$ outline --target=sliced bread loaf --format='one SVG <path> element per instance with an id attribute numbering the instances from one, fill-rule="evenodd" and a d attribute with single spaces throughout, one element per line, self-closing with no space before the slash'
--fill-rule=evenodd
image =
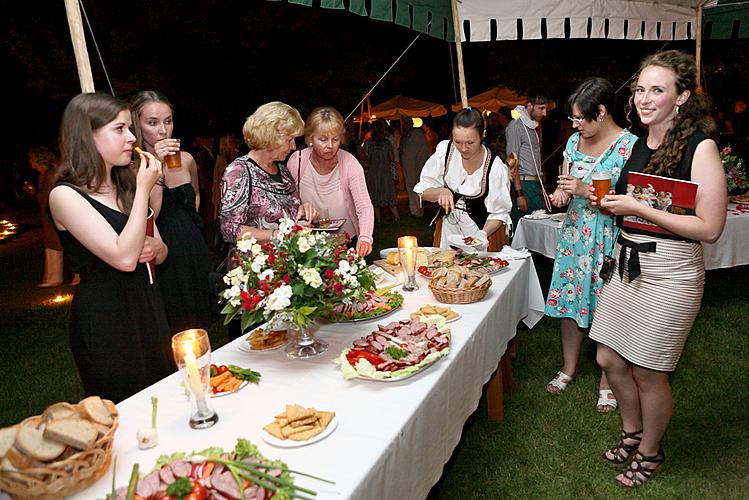
<path id="1" fill-rule="evenodd" d="M 6 455 L 8 451 L 13 445 L 15 441 L 19 426 L 15 425 L 13 426 L 0 429 L 0 459 Z"/>
<path id="2" fill-rule="evenodd" d="M 43 461 L 48 461 L 53 460 L 61 455 L 65 449 L 65 444 L 44 438 L 43 431 L 32 425 L 22 425 L 17 434 L 15 442 L 15 447 L 28 456 L 36 460 Z"/>
<path id="3" fill-rule="evenodd" d="M 80 450 L 85 450 L 91 447 L 98 437 L 98 433 L 93 423 L 76 418 L 64 418 L 54 420 L 48 423 L 44 431 L 44 437 L 70 446 Z"/>
<path id="4" fill-rule="evenodd" d="M 113 424 L 113 419 L 108 408 L 99 396 L 90 396 L 79 402 L 79 406 L 82 416 L 94 422 L 105 425 L 110 426 Z"/>
<path id="5" fill-rule="evenodd" d="M 76 409 L 76 407 L 68 403 L 60 402 L 47 407 L 42 415 L 43 419 L 47 421 L 62 418 L 67 418 L 74 417 L 78 416 L 78 412 Z"/>

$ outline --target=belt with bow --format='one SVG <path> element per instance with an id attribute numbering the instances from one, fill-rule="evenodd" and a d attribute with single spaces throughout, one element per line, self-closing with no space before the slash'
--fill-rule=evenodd
<path id="1" fill-rule="evenodd" d="M 617 240 L 621 247 L 619 258 L 619 263 L 618 270 L 620 278 L 623 280 L 625 261 L 627 261 L 628 275 L 630 283 L 636 279 L 641 273 L 639 254 L 640 252 L 649 253 L 656 251 L 656 242 L 636 243 L 626 239 L 620 234 Z M 626 248 L 630 248 L 629 259 L 626 258 Z"/>

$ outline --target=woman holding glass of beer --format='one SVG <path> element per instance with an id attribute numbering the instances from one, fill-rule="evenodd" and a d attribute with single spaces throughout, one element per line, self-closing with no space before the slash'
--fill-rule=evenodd
<path id="1" fill-rule="evenodd" d="M 615 105 L 615 94 L 611 83 L 602 78 L 590 78 L 581 83 L 568 98 L 567 106 L 572 124 L 578 130 L 569 138 L 564 152 L 563 173 L 559 178 L 559 186 L 550 199 L 557 208 L 569 204 L 556 254 L 550 287 L 545 309 L 545 315 L 561 319 L 563 367 L 547 385 L 547 391 L 555 394 L 563 392 L 576 374 L 582 341 L 591 323 L 604 281 L 601 272 L 605 259 L 613 254 L 617 231 L 612 216 L 590 202 L 596 199 L 594 184 L 600 179 L 604 179 L 604 194 L 610 190 L 612 179 L 616 181 L 636 141 L 636 136 L 616 125 L 611 115 Z M 596 407 L 601 413 L 616 410 L 617 403 L 603 373 L 599 386 L 599 396 Z"/>
<path id="2" fill-rule="evenodd" d="M 630 103 L 648 134 L 638 140 L 612 194 L 605 195 L 600 205 L 617 216 L 634 216 L 654 224 L 659 231 L 627 227 L 625 218 L 617 241 L 618 275 L 604 286 L 596 318 L 589 336 L 598 342 L 597 360 L 605 372 L 619 402 L 622 425 L 619 443 L 604 453 L 603 458 L 612 465 L 627 466 L 615 479 L 624 487 L 639 487 L 660 470 L 666 458 L 661 443 L 672 415 L 673 403 L 669 377 L 676 367 L 701 304 L 705 275 L 702 242 L 713 243 L 720 237 L 725 224 L 727 199 L 726 177 L 715 140 L 715 125 L 710 116 L 707 100 L 697 89 L 698 80 L 694 56 L 683 52 L 671 50 L 649 55 L 641 64 L 638 76 L 632 81 Z M 632 171 L 698 184 L 691 213 L 671 212 L 640 203 L 627 193 Z"/>
<path id="3" fill-rule="evenodd" d="M 131 100 L 130 107 L 133 117 L 133 125 L 138 144 L 165 164 L 164 179 L 153 188 L 149 202 L 155 213 L 157 225 L 165 241 L 171 250 L 169 258 L 157 269 L 157 276 L 163 296 L 172 335 L 190 328 L 208 329 L 211 322 L 211 300 L 208 284 L 208 276 L 212 268 L 212 260 L 202 233 L 203 223 L 197 212 L 199 200 L 197 169 L 195 161 L 189 153 L 179 150 L 178 140 L 172 139 L 174 125 L 172 105 L 161 92 L 150 90 L 137 93 Z"/>

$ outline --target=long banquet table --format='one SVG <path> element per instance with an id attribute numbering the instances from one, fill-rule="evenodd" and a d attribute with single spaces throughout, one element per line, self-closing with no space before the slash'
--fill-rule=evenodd
<path id="1" fill-rule="evenodd" d="M 729 204 L 725 228 L 719 240 L 712 244 L 703 243 L 705 268 L 708 270 L 733 267 L 749 264 L 749 212 L 736 210 L 737 204 Z M 525 248 L 553 259 L 555 255 L 562 223 L 551 219 L 535 219 L 524 217 L 519 220 L 518 227 L 511 246 L 516 249 Z"/>
<path id="2" fill-rule="evenodd" d="M 193 430 L 188 427 L 189 410 L 177 372 L 119 404 L 120 424 L 114 441 L 117 486 L 126 485 L 134 462 L 148 472 L 159 455 L 176 451 L 194 451 L 217 445 L 231 450 L 239 437 L 251 440 L 267 457 L 286 461 L 289 467 L 335 481 L 335 486 L 296 476 L 296 482 L 319 492 L 317 498 L 358 499 L 424 498 L 440 477 L 444 466 L 460 439 L 464 423 L 478 405 L 483 385 L 490 379 L 522 319 L 530 328 L 541 318 L 544 302 L 532 259 L 512 260 L 508 269 L 495 275 L 487 296 L 478 303 L 451 306 L 463 316 L 452 324 L 450 354 L 410 379 L 389 383 L 357 379 L 346 381 L 333 361 L 355 339 L 375 329 L 379 320 L 351 323 L 322 323 L 316 335 L 331 344 L 326 353 L 309 360 L 288 360 L 283 349 L 253 353 L 240 351 L 241 338 L 213 352 L 212 361 L 219 364 L 235 364 L 262 372 L 260 385 L 249 385 L 239 392 L 210 400 L 219 416 L 218 424 L 208 430 Z M 288 403 L 296 403 L 336 412 L 340 423 L 334 433 L 316 443 L 296 448 L 276 448 L 262 441 L 260 431 Z M 151 395 L 159 398 L 158 430 L 159 446 L 150 450 L 138 450 L 135 432 L 150 423 Z M 436 302 L 422 278 L 419 292 L 404 293 L 404 307 L 379 321 L 383 323 L 405 318 L 421 305 Z M 112 474 L 111 469 L 101 480 L 72 498 L 102 498 L 111 490 Z"/>

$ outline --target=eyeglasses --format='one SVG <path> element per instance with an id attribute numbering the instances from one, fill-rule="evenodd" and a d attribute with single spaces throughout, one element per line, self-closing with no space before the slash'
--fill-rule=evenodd
<path id="1" fill-rule="evenodd" d="M 582 118 L 567 116 L 568 120 L 572 122 L 573 125 L 577 125 L 579 126 L 585 119 L 584 117 Z"/>

